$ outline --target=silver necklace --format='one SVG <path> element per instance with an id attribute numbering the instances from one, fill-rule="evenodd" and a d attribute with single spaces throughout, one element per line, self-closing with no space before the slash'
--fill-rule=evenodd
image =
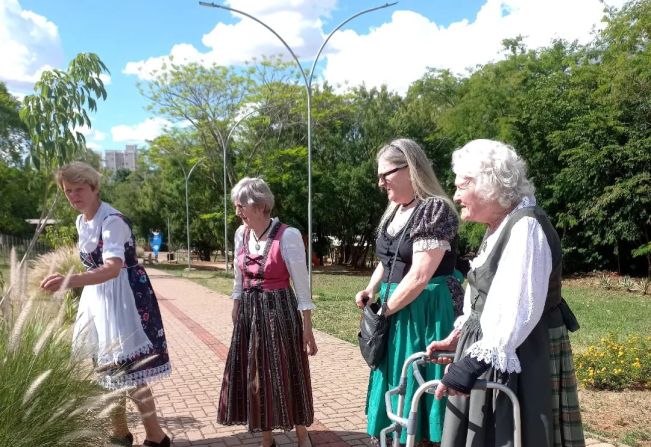
<path id="1" fill-rule="evenodd" d="M 256 235 L 255 230 L 252 229 L 252 234 L 254 238 L 255 242 L 255 250 L 258 251 L 260 250 L 260 239 L 263 238 L 270 228 L 272 223 L 271 219 L 268 225 L 261 235 L 259 236 Z"/>

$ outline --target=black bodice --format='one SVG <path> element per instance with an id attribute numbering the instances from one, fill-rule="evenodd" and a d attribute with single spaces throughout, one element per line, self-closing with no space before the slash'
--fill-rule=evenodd
<path id="1" fill-rule="evenodd" d="M 388 218 L 376 240 L 376 254 L 384 268 L 383 282 L 396 283 L 400 282 L 409 271 L 412 265 L 414 236 L 413 231 L 414 227 L 420 224 L 414 221 L 410 222 L 405 235 L 401 241 L 391 278 L 388 277 L 391 269 L 391 265 L 398 243 L 402 229 L 392 236 L 387 233 L 387 227 L 395 214 L 395 210 L 393 215 Z M 451 250 L 445 252 L 445 254 L 433 276 L 451 275 L 455 268 L 457 257 L 457 249 L 458 241 L 456 235 L 450 243 Z"/>

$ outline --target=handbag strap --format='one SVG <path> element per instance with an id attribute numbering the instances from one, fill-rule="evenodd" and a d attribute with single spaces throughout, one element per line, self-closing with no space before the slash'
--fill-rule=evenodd
<path id="1" fill-rule="evenodd" d="M 388 277 L 388 281 L 390 281 L 394 268 L 400 246 L 403 240 L 406 233 L 409 228 L 414 217 L 417 211 L 421 207 L 422 202 L 417 205 L 402 229 L 400 236 L 398 240 L 393 258 L 391 264 Z M 387 285 L 384 295 L 384 299 L 382 305 L 382 314 L 386 311 L 388 296 L 390 287 Z"/>

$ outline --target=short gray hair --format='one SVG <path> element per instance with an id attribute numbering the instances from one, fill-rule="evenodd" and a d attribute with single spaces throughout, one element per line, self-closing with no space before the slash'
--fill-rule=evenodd
<path id="1" fill-rule="evenodd" d="M 475 183 L 477 192 L 490 199 L 497 199 L 502 208 L 508 208 L 518 203 L 526 196 L 532 196 L 535 191 L 535 187 L 527 177 L 527 164 L 515 151 L 510 145 L 497 141 L 485 139 L 478 139 L 469 142 L 461 148 L 454 151 L 452 158 L 453 171 L 458 176 L 472 179 Z"/>
<path id="2" fill-rule="evenodd" d="M 244 177 L 234 186 L 231 192 L 231 199 L 233 203 L 238 202 L 244 205 L 260 207 L 266 214 L 270 214 L 274 205 L 274 196 L 266 182 L 261 178 Z"/>

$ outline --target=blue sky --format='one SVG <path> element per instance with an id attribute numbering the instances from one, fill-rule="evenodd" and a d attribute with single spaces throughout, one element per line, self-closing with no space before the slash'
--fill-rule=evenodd
<path id="1" fill-rule="evenodd" d="M 111 70 L 107 101 L 100 104 L 91 129 L 84 129 L 91 147 L 98 150 L 119 149 L 130 143 L 142 144 L 159 134 L 170 123 L 145 111 L 146 100 L 139 94 L 136 84 L 151 79 L 150 72 L 172 53 L 176 61 L 192 61 L 207 64 L 236 65 L 264 54 L 279 54 L 284 50 L 271 34 L 259 25 L 219 9 L 202 7 L 195 0 L 109 0 L 0 0 L 0 79 L 19 97 L 29 93 L 42 70 L 50 67 L 63 68 L 79 52 L 96 52 Z M 385 84 L 400 94 L 429 67 L 446 68 L 462 74 L 469 68 L 502 57 L 500 42 L 504 38 L 522 34 L 531 48 L 547 45 L 554 37 L 587 42 L 596 26 L 600 26 L 603 6 L 598 0 L 403 0 L 395 6 L 357 18 L 334 36 L 322 57 L 319 76 L 336 85 L 357 85 L 363 82 L 370 87 Z M 307 68 L 323 37 L 344 19 L 357 12 L 384 3 L 365 0 L 229 0 L 226 4 L 253 14 L 271 24 L 304 59 Z M 622 0 L 610 0 L 608 4 L 621 7 Z"/>

